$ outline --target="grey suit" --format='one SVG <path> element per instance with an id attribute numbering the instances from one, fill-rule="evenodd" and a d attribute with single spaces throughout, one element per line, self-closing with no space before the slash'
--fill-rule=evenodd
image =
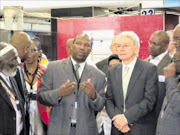
<path id="1" fill-rule="evenodd" d="M 70 96 L 62 97 L 59 101 L 58 92 L 59 87 L 69 79 L 71 82 L 75 82 L 76 80 L 74 76 L 72 66 L 71 60 L 70 58 L 59 61 L 56 61 L 49 64 L 47 69 L 42 79 L 39 92 L 38 93 L 38 98 L 39 102 L 43 104 L 48 106 L 52 106 L 52 109 L 50 114 L 50 118 L 48 130 L 48 134 L 69 135 L 71 127 L 71 119 L 73 111 L 75 99 L 76 95 L 73 92 Z M 79 91 L 79 95 L 77 99 L 78 108 L 77 111 L 77 115 L 76 134 L 79 135 L 94 135 L 98 134 L 96 121 L 95 118 L 94 111 L 100 111 L 104 107 L 105 99 L 104 89 L 106 85 L 105 76 L 102 72 L 87 64 L 86 64 L 81 78 L 81 82 L 87 81 L 90 77 L 91 78 L 91 82 L 95 89 L 97 98 L 96 99 L 94 103 L 85 93 L 80 90 Z M 77 90 L 74 91 L 77 92 Z"/>
<path id="2" fill-rule="evenodd" d="M 157 127 L 156 132 L 157 135 L 179 135 L 180 133 L 180 90 L 177 86 L 177 80 L 176 80 L 173 78 L 167 78 L 166 81 L 166 96 L 165 96 L 163 104 L 160 115 L 159 115 Z"/>
<path id="3" fill-rule="evenodd" d="M 108 58 L 105 59 L 100 61 L 96 63 L 96 65 L 98 68 L 99 69 L 107 75 L 108 69 L 109 68 L 108 63 Z"/>
<path id="4" fill-rule="evenodd" d="M 158 94 L 158 98 L 157 103 L 155 108 L 156 114 L 156 119 L 158 118 L 162 105 L 166 92 L 165 83 L 163 82 L 158 81 L 159 90 Z M 164 68 L 170 64 L 171 62 L 171 58 L 168 53 L 167 53 L 160 62 L 157 66 L 158 70 L 158 75 L 164 75 L 163 71 L 163 67 Z M 146 61 L 149 61 L 149 59 L 146 59 Z"/>
<path id="5" fill-rule="evenodd" d="M 158 90 L 158 80 L 157 69 L 154 65 L 144 61 L 143 61 L 139 59 L 138 58 L 131 76 L 127 92 L 126 100 L 125 101 L 126 110 L 127 111 L 123 112 L 124 105 L 124 101 L 122 83 L 122 64 L 119 64 L 111 68 L 108 73 L 108 86 L 106 96 L 107 100 L 106 101 L 106 109 L 108 114 L 112 119 L 115 115 L 120 114 L 124 114 L 127 119 L 129 125 L 131 130 L 126 134 L 135 135 L 147 135 L 151 130 L 150 125 L 148 122 L 150 118 L 149 116 L 154 107 L 154 106 L 156 102 Z M 112 127 L 111 134 L 114 135 L 120 135 L 122 134 L 112 123 Z"/>

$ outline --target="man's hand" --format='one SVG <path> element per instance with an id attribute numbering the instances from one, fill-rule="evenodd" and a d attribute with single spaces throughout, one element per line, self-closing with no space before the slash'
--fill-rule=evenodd
<path id="1" fill-rule="evenodd" d="M 127 125 L 129 124 L 125 125 L 120 131 L 123 133 L 126 133 L 130 131 L 130 127 Z"/>
<path id="2" fill-rule="evenodd" d="M 125 114 L 119 114 L 117 115 L 112 118 L 112 121 L 115 121 L 113 123 L 114 125 L 118 130 L 122 130 L 124 126 L 126 126 L 128 124 L 126 119 L 124 115 Z M 125 127 L 125 129 L 126 129 L 126 128 Z"/>
<path id="3" fill-rule="evenodd" d="M 90 97 L 94 100 L 96 97 L 95 89 L 94 88 L 90 81 L 92 80 L 90 79 L 88 79 L 87 82 L 85 82 L 81 83 L 80 87 L 82 91 L 83 91 Z"/>
<path id="4" fill-rule="evenodd" d="M 74 82 L 70 83 L 70 80 L 67 80 L 64 84 L 63 83 L 59 89 L 59 90 L 58 94 L 60 98 L 61 97 L 67 96 L 71 94 L 72 94 L 73 91 L 75 87 L 76 83 Z"/>
<path id="5" fill-rule="evenodd" d="M 43 75 L 46 70 L 44 67 L 42 70 L 42 72 L 39 68 L 36 75 L 39 81 L 41 79 Z"/>
<path id="6" fill-rule="evenodd" d="M 176 71 L 175 64 L 173 63 L 171 64 L 170 64 L 166 67 L 163 69 L 163 73 L 164 71 L 165 78 L 171 77 L 175 77 Z"/>

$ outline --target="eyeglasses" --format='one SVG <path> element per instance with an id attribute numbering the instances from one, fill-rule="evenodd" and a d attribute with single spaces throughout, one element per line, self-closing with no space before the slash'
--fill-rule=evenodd
<path id="1" fill-rule="evenodd" d="M 177 59 L 177 60 L 174 58 L 172 58 L 171 61 L 172 64 L 174 62 L 175 63 L 180 61 L 180 59 Z"/>
<path id="2" fill-rule="evenodd" d="M 175 37 L 175 39 L 174 37 L 172 41 L 175 42 L 178 40 L 180 40 L 180 37 Z"/>
<path id="3" fill-rule="evenodd" d="M 31 48 L 31 52 L 35 52 L 39 50 L 36 48 Z"/>
<path id="4" fill-rule="evenodd" d="M 157 43 L 152 41 L 149 41 L 149 44 L 153 44 L 155 46 L 159 46 L 161 45 Z"/>
<path id="5" fill-rule="evenodd" d="M 117 44 L 116 47 L 119 48 L 125 48 L 126 49 L 132 47 L 134 45 L 130 45 L 124 44 L 125 45 Z"/>

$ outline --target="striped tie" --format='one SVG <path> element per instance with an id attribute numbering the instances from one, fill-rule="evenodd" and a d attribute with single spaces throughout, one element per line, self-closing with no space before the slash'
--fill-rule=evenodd
<path id="1" fill-rule="evenodd" d="M 129 67 L 125 67 L 125 71 L 124 69 L 125 72 L 123 78 L 123 89 L 124 103 L 124 113 L 125 111 L 125 102 L 127 91 L 128 86 L 130 77 L 129 71 Z"/>

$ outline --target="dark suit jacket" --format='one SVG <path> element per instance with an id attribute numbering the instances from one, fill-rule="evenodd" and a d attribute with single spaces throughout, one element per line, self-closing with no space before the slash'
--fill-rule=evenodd
<path id="1" fill-rule="evenodd" d="M 108 69 L 108 58 L 105 59 L 100 61 L 96 63 L 97 68 L 99 69 L 107 75 Z"/>
<path id="2" fill-rule="evenodd" d="M 7 86 L 6 81 L 5 83 L 1 77 L 0 78 L 0 111 L 0 134 L 7 135 L 15 135 L 16 133 L 16 113 L 12 104 L 7 93 L 6 94 L 6 90 L 3 86 L 3 84 Z M 25 117 L 24 106 L 24 102 L 18 89 L 17 86 L 16 82 L 14 78 L 10 78 L 11 83 L 12 81 L 12 86 L 15 92 L 20 103 L 20 108 L 22 116 L 23 125 L 23 129 L 22 134 L 25 135 L 26 133 Z"/>
<path id="3" fill-rule="evenodd" d="M 59 61 L 57 61 L 49 63 L 46 71 L 43 76 L 41 80 L 40 88 L 38 92 L 38 99 L 40 103 L 52 107 L 50 115 L 48 130 L 48 134 L 51 135 L 69 135 L 71 127 L 71 119 L 76 98 L 76 93 L 78 92 L 77 103 L 78 104 L 77 115 L 76 134 L 79 135 L 97 135 L 98 133 L 97 126 L 95 118 L 94 111 L 101 111 L 101 110 L 104 106 L 105 102 L 105 98 L 104 89 L 106 85 L 105 76 L 105 74 L 100 71 L 92 66 L 87 64 L 85 65 L 81 78 L 81 83 L 86 81 L 90 78 L 91 79 L 91 83 L 94 87 L 96 91 L 96 95 L 97 97 L 95 101 L 93 102 L 91 98 L 84 92 L 79 88 L 79 92 L 76 87 L 74 91 L 71 95 L 63 97 L 59 100 L 58 94 L 59 88 L 59 87 L 69 79 L 71 83 L 72 82 L 76 82 L 76 80 L 73 73 L 72 63 L 70 58 Z"/>
<path id="4" fill-rule="evenodd" d="M 128 87 L 127 94 L 125 101 L 126 110 L 127 111 L 123 112 L 124 104 L 123 90 L 122 83 L 122 64 L 119 64 L 111 68 L 108 73 L 108 84 L 106 96 L 107 100 L 106 101 L 106 108 L 107 112 L 111 119 L 116 115 L 119 114 L 124 114 L 127 119 L 129 125 L 131 129 L 129 133 L 126 134 L 137 135 L 144 135 L 148 134 L 151 130 L 148 120 L 150 114 L 153 109 L 157 99 L 158 89 L 158 82 L 157 67 L 147 62 L 137 59 L 134 69 L 132 73 Z M 121 135 L 121 132 L 117 130 L 115 126 L 112 123 L 112 127 L 111 134 L 114 135 Z"/>

